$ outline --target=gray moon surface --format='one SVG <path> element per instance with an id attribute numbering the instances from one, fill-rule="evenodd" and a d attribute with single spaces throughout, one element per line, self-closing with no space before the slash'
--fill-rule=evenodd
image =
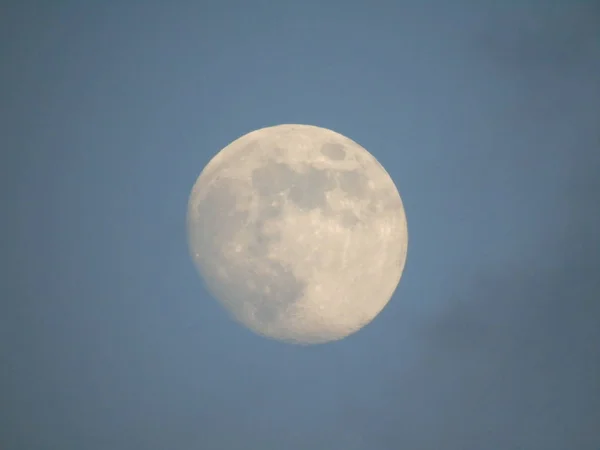
<path id="1" fill-rule="evenodd" d="M 314 344 L 342 339 L 370 323 L 385 307 L 398 285 L 405 265 L 408 239 L 406 216 L 400 195 L 389 174 L 369 152 L 352 140 L 334 131 L 310 125 L 286 124 L 259 129 L 236 139 L 213 157 L 203 170 L 192 188 L 188 204 L 187 226 L 190 252 L 200 275 L 213 296 L 224 305 L 234 319 L 260 335 L 291 343 Z"/>

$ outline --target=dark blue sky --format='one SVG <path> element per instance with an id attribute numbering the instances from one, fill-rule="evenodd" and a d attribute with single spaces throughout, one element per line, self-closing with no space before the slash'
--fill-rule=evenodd
<path id="1" fill-rule="evenodd" d="M 0 110 L 2 225 L 0 302 L 0 449 L 9 450 L 299 449 L 596 450 L 600 447 L 600 206 L 600 4 L 591 1 L 503 2 L 489 0 L 368 2 L 310 1 L 169 2 L 109 1 L 4 2 L 0 16 Z M 188 255 L 185 222 L 188 193 L 205 163 L 226 144 L 253 129 L 284 123 L 305 123 L 330 128 L 359 142 L 379 159 L 398 185 L 407 211 L 410 240 L 406 271 L 391 303 L 371 325 L 341 342 L 315 347 L 289 346 L 258 337 L 233 322 L 208 295 Z"/>

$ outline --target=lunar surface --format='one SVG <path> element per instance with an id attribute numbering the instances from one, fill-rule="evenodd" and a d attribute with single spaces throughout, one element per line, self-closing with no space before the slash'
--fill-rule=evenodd
<path id="1" fill-rule="evenodd" d="M 292 343 L 309 344 L 339 340 L 359 330 L 373 320 L 387 304 L 398 285 L 404 268 L 407 250 L 407 225 L 403 205 L 396 186 L 386 171 L 370 153 L 351 139 L 328 129 L 306 125 L 279 125 L 253 131 L 237 139 L 222 150 L 207 164 L 194 185 L 189 199 L 187 224 L 190 251 L 200 274 L 212 295 L 222 303 L 235 319 L 260 335 Z"/>

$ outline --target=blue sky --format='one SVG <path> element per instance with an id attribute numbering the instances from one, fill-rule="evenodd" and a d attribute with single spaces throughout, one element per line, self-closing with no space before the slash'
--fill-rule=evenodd
<path id="1" fill-rule="evenodd" d="M 0 20 L 0 115 L 3 266 L 0 288 L 0 447 L 7 450 L 44 449 L 347 449 L 552 450 L 600 448 L 600 318 L 598 172 L 600 168 L 600 9 L 597 2 L 398 1 L 372 2 L 310 1 L 140 2 L 6 2 Z M 386 168 L 402 193 L 409 225 L 409 253 L 403 278 L 390 304 L 372 324 L 341 342 L 315 347 L 295 347 L 260 338 L 233 322 L 207 294 L 187 251 L 185 220 L 189 190 L 206 162 L 225 145 L 251 130 L 280 123 L 306 123 L 336 130 L 365 146 Z"/>

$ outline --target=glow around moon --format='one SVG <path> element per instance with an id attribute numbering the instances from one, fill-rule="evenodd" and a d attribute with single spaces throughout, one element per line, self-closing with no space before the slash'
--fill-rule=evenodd
<path id="1" fill-rule="evenodd" d="M 321 343 L 344 338 L 370 323 L 387 304 L 400 281 L 407 254 L 407 226 L 403 205 L 397 189 L 387 172 L 370 153 L 355 142 L 334 131 L 309 125 L 279 125 L 254 131 L 239 138 L 220 151 L 202 171 L 190 194 L 187 219 L 190 250 L 194 261 L 209 290 L 239 322 L 261 335 L 284 341 L 304 344 Z"/>

